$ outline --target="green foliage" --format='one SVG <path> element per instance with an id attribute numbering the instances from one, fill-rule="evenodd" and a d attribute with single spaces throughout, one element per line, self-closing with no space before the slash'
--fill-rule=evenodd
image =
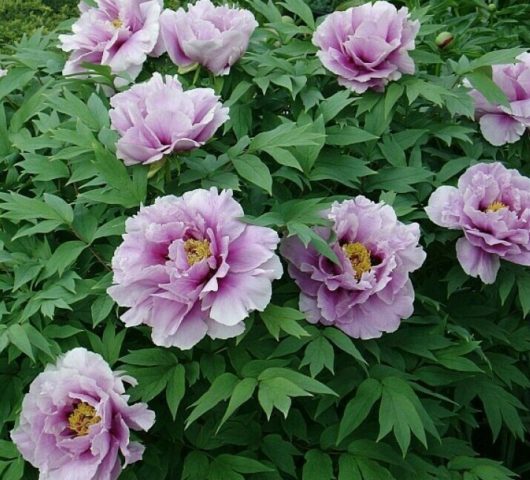
<path id="1" fill-rule="evenodd" d="M 2 19 L 0 26 L 0 53 L 8 53 L 12 50 L 12 45 L 20 40 L 24 34 L 31 35 L 36 29 L 43 28 L 45 32 L 54 30 L 60 22 L 76 16 L 77 14 L 77 0 L 3 0 L 0 3 L 0 19 Z"/>
<path id="2" fill-rule="evenodd" d="M 507 480 L 530 475 L 527 435 L 529 425 L 530 275 L 525 268 L 503 263 L 496 285 L 486 286 L 462 273 L 454 254 L 455 233 L 437 228 L 427 221 L 423 208 L 435 186 L 455 183 L 462 170 L 481 160 L 499 160 L 529 176 L 528 140 L 497 149 L 484 142 L 473 119 L 473 106 L 462 82 L 465 76 L 489 98 L 504 100 L 490 79 L 489 65 L 512 60 L 528 40 L 529 5 L 500 0 L 494 12 L 482 0 L 406 2 L 423 23 L 414 55 L 418 72 L 390 85 L 385 92 L 357 96 L 345 90 L 321 66 L 310 40 L 316 18 L 302 1 L 267 2 L 252 0 L 244 3 L 255 12 L 261 24 L 246 55 L 227 77 L 215 81 L 204 71 L 182 74 L 183 85 L 215 87 L 230 108 L 231 119 L 204 148 L 168 159 L 159 169 L 127 168 L 115 157 L 116 133 L 109 128 L 109 101 L 98 84 L 108 84 L 108 72 L 102 68 L 89 80 L 64 79 L 60 74 L 65 55 L 55 49 L 57 35 L 38 33 L 22 41 L 5 61 L 10 73 L 0 80 L 0 342 L 0 478 L 12 480 L 38 478 L 9 441 L 8 434 L 19 414 L 22 397 L 32 379 L 61 353 L 81 344 L 101 354 L 112 366 L 137 378 L 139 385 L 129 390 L 132 400 L 147 401 L 158 416 L 152 432 L 139 435 L 147 447 L 144 461 L 127 468 L 121 479 L 258 480 Z M 245 221 L 275 228 L 285 236 L 296 235 L 335 262 L 333 250 L 310 227 L 327 225 L 318 213 L 332 202 L 361 193 L 392 205 L 403 222 L 420 221 L 428 257 L 425 266 L 413 276 L 416 293 L 415 315 L 396 332 L 371 341 L 353 340 L 338 330 L 308 324 L 297 307 L 298 290 L 287 276 L 275 283 L 273 301 L 265 311 L 250 315 L 245 333 L 233 340 L 204 340 L 189 352 L 155 347 L 145 327 L 126 330 L 118 318 L 121 313 L 105 293 L 111 282 L 110 260 L 124 230 L 125 219 L 160 195 L 208 187 L 233 188 L 247 215 Z M 139 81 L 154 71 L 176 72 L 166 59 L 150 59 Z M 451 30 L 456 40 L 442 51 L 433 43 L 438 31 Z"/>

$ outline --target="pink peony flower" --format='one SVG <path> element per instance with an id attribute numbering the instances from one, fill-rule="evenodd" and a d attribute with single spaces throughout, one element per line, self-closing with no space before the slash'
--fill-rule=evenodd
<path id="1" fill-rule="evenodd" d="M 143 445 L 129 440 L 129 429 L 148 431 L 154 423 L 155 415 L 145 404 L 128 405 L 128 397 L 125 393 L 124 382 L 135 385 L 136 379 L 113 372 L 101 356 L 81 348 L 76 348 L 59 358 L 55 365 L 50 365 L 36 377 L 23 401 L 19 424 L 11 433 L 11 438 L 25 459 L 40 471 L 39 480 L 116 480 L 124 467 L 141 459 L 144 449 Z M 120 452 L 126 460 L 122 468 L 119 457 Z"/>
<path id="2" fill-rule="evenodd" d="M 373 4 L 369 3 L 330 14 L 317 29 L 313 37 L 313 44 L 321 49 L 317 54 L 324 66 L 339 77 L 338 83 L 360 94 L 369 89 L 381 91 L 389 81 L 398 80 L 403 74 L 414 74 L 415 66 L 407 51 L 415 49 L 415 39 L 420 27 L 419 21 L 411 21 L 408 17 L 408 9 L 403 7 L 398 10 L 391 4 L 385 1 L 378 1 Z"/>
<path id="3" fill-rule="evenodd" d="M 489 103 L 483 95 L 475 89 L 470 92 L 475 101 L 475 115 L 479 121 L 482 134 L 486 140 L 494 146 L 498 146 L 518 141 L 530 124 L 530 53 L 525 53 L 517 57 L 520 63 L 504 65 L 493 65 L 492 70 L 492 79 L 506 95 L 510 103 L 509 107 Z"/>
<path id="4" fill-rule="evenodd" d="M 168 76 L 164 78 L 156 72 L 149 81 L 135 85 L 128 90 L 112 96 L 110 115 L 112 126 L 121 136 L 117 144 L 117 155 L 127 165 L 142 163 L 149 164 L 158 161 L 165 155 L 175 152 L 193 149 L 203 145 L 228 118 L 228 108 L 223 107 L 212 88 L 196 88 L 184 92 L 177 76 Z"/>
<path id="5" fill-rule="evenodd" d="M 159 35 L 159 19 L 164 0 L 96 0 L 97 7 L 91 7 L 82 0 L 79 5 L 81 15 L 72 28 L 73 34 L 59 36 L 62 50 L 72 52 L 63 69 L 65 75 L 84 72 L 83 63 L 101 64 L 110 66 L 113 73 L 118 74 L 126 73 L 134 80 L 140 72 L 144 62 L 155 46 Z M 121 79 L 117 84 L 126 84 Z"/>
<path id="6" fill-rule="evenodd" d="M 353 199 L 332 205 L 331 209 L 322 212 L 332 223 L 331 229 L 322 227 L 314 228 L 317 234 L 328 241 L 332 233 L 336 239 L 331 247 L 341 263 L 334 264 L 311 246 L 305 247 L 297 237 L 288 237 L 282 242 L 281 253 L 289 262 L 289 273 L 301 290 L 299 306 L 309 322 L 335 326 L 354 338 L 370 339 L 380 337 L 383 332 L 394 332 L 399 326 L 401 320 L 413 314 L 414 289 L 408 275 L 423 264 L 426 254 L 418 243 L 420 235 L 419 226 L 415 223 L 408 225 L 399 222 L 392 208 L 382 203 L 375 203 L 362 196 L 358 196 Z"/>
<path id="7" fill-rule="evenodd" d="M 180 7 L 176 12 L 168 9 L 164 11 L 160 18 L 161 28 L 161 34 L 156 50 L 157 55 L 167 51 L 172 61 L 179 66 L 186 67 L 197 63 L 205 67 L 215 75 L 224 75 L 229 73 L 230 67 L 240 59 L 247 49 L 250 38 L 258 24 L 250 11 L 243 9 L 229 7 L 224 5 L 219 7 L 214 6 L 210 0 L 201 0 L 189 6 L 187 11 Z"/>
<path id="8" fill-rule="evenodd" d="M 230 338 L 244 332 L 244 320 L 252 310 L 263 311 L 270 301 L 272 290 L 271 283 L 282 276 L 282 267 L 275 250 L 279 241 L 278 235 L 272 229 L 244 224 L 240 219 L 244 213 L 239 203 L 233 199 L 231 190 L 219 192 L 213 188 L 209 190 L 199 189 L 185 193 L 182 197 L 168 196 L 158 198 L 152 206 L 141 208 L 138 214 L 127 221 L 125 235 L 113 258 L 114 284 L 108 290 L 109 295 L 121 306 L 129 308 L 121 317 L 128 327 L 143 324 L 151 326 L 153 343 L 162 346 L 176 346 L 182 349 L 190 349 L 206 335 L 212 338 Z"/>
<path id="9" fill-rule="evenodd" d="M 479 277 L 485 283 L 494 283 L 502 259 L 518 264 L 530 265 L 530 179 L 521 175 L 515 170 L 506 168 L 500 163 L 485 164 L 481 163 L 469 168 L 460 178 L 457 187 L 441 186 L 431 195 L 426 211 L 429 217 L 435 224 L 452 229 L 463 230 L 464 236 L 457 241 L 456 248 L 458 260 L 466 273 L 474 277 Z"/>

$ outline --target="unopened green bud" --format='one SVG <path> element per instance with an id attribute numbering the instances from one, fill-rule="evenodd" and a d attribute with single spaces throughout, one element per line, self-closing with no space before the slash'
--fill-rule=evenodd
<path id="1" fill-rule="evenodd" d="M 454 39 L 453 34 L 447 31 L 443 31 L 445 32 L 442 32 L 436 37 L 435 42 L 437 46 L 441 49 L 446 48 Z"/>

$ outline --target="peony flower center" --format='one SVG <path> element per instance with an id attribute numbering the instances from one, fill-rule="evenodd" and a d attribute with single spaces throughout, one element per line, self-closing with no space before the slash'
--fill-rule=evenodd
<path id="1" fill-rule="evenodd" d="M 119 19 L 118 18 L 111 21 L 112 25 L 117 29 L 121 28 L 123 26 L 123 22 Z"/>
<path id="2" fill-rule="evenodd" d="M 73 411 L 68 417 L 69 429 L 78 437 L 87 435 L 91 426 L 101 422 L 101 417 L 97 415 L 96 409 L 84 401 L 76 405 Z"/>
<path id="3" fill-rule="evenodd" d="M 500 201 L 494 201 L 486 208 L 485 212 L 489 213 L 493 213 L 503 209 L 508 207 L 507 206 L 507 205 Z"/>
<path id="4" fill-rule="evenodd" d="M 362 243 L 356 242 L 354 243 L 347 243 L 342 246 L 342 250 L 349 260 L 355 272 L 355 277 L 359 280 L 363 273 L 370 271 L 372 265 L 371 260 L 371 256 L 369 251 Z"/>
<path id="5" fill-rule="evenodd" d="M 203 240 L 189 239 L 184 242 L 184 249 L 187 255 L 187 260 L 189 265 L 192 266 L 197 263 L 211 256 L 210 244 L 208 240 Z"/>

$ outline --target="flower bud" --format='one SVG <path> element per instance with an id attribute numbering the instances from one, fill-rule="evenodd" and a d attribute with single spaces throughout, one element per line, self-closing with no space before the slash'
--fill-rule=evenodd
<path id="1" fill-rule="evenodd" d="M 436 37 L 435 42 L 437 46 L 441 49 L 446 48 L 449 44 L 453 42 L 454 39 L 453 34 L 447 31 L 443 31 L 445 32 L 442 32 Z"/>

